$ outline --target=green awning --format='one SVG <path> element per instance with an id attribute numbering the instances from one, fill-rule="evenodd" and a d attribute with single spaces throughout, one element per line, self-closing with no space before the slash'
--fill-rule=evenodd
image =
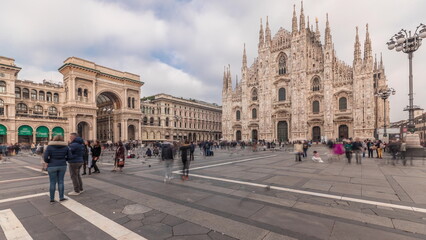
<path id="1" fill-rule="evenodd" d="M 26 125 L 19 127 L 18 131 L 18 135 L 21 136 L 29 136 L 33 135 L 33 131 L 31 127 Z"/>
<path id="2" fill-rule="evenodd" d="M 52 135 L 53 137 L 57 135 L 61 135 L 64 136 L 64 129 L 60 127 L 56 127 L 52 129 Z"/>
<path id="3" fill-rule="evenodd" d="M 4 125 L 0 125 L 0 135 L 7 135 L 7 130 L 5 126 Z"/>
<path id="4" fill-rule="evenodd" d="M 44 126 L 41 126 L 37 128 L 36 133 L 36 137 L 44 138 L 48 138 L 49 136 L 49 130 L 48 128 Z"/>

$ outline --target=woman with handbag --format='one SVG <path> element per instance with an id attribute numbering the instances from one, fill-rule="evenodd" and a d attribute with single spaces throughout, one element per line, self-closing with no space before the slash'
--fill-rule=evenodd
<path id="1" fill-rule="evenodd" d="M 118 143 L 118 146 L 115 153 L 115 158 L 114 169 L 111 171 L 116 172 L 117 170 L 118 169 L 121 173 L 124 166 L 125 156 L 125 149 L 122 142 L 120 140 Z"/>

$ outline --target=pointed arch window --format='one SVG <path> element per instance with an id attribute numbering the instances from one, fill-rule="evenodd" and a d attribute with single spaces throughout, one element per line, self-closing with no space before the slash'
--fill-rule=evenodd
<path id="1" fill-rule="evenodd" d="M 339 100 L 339 109 L 340 111 L 344 111 L 347 110 L 347 98 L 345 97 L 341 97 Z"/>
<path id="2" fill-rule="evenodd" d="M 252 91 L 252 99 L 253 101 L 257 101 L 258 99 L 258 92 L 256 88 L 255 87 Z"/>
<path id="3" fill-rule="evenodd" d="M 254 108 L 252 110 L 252 119 L 257 119 L 257 110 L 258 109 Z"/>
<path id="4" fill-rule="evenodd" d="M 286 99 L 286 92 L 285 88 L 280 88 L 278 92 L 278 100 L 281 101 L 285 101 Z"/>
<path id="5" fill-rule="evenodd" d="M 317 77 L 315 77 L 312 82 L 312 91 L 319 91 L 320 89 L 320 79 Z"/>
<path id="6" fill-rule="evenodd" d="M 237 110 L 236 113 L 236 120 L 239 121 L 241 120 L 241 114 L 240 110 Z"/>
<path id="7" fill-rule="evenodd" d="M 315 114 L 320 112 L 320 105 L 319 101 L 313 101 L 312 106 L 312 112 L 315 113 Z"/>
<path id="8" fill-rule="evenodd" d="M 279 75 L 283 75 L 287 73 L 286 64 L 286 58 L 285 54 L 281 54 L 280 59 L 279 57 L 278 67 L 278 71 Z"/>

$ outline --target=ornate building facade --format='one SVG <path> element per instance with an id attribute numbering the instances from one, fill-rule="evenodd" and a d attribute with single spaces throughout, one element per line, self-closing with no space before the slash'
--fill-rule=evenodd
<path id="1" fill-rule="evenodd" d="M 222 111 L 220 106 L 213 104 L 197 100 L 174 97 L 166 94 L 159 94 L 141 99 L 142 123 L 142 141 L 177 140 L 199 141 L 208 140 L 220 140 L 221 136 L 221 127 Z"/>
<path id="2" fill-rule="evenodd" d="M 329 139 L 358 137 L 363 138 L 374 138 L 376 129 L 383 126 L 385 120 L 389 126 L 389 118 L 383 119 L 383 111 L 389 112 L 389 106 L 385 111 L 382 100 L 374 96 L 378 89 L 385 87 L 387 83 L 382 58 L 379 62 L 373 58 L 371 42 L 367 24 L 364 45 L 363 57 L 357 27 L 355 38 L 353 64 L 349 65 L 338 59 L 335 50 L 327 14 L 324 42 L 321 41 L 320 33 L 317 19 L 314 27 L 309 25 L 309 16 L 306 24 L 304 12 L 302 5 L 298 21 L 295 8 L 293 12 L 291 31 L 280 28 L 276 34 L 272 37 L 267 18 L 264 31 L 261 20 L 259 35 L 258 54 L 251 66 L 248 66 L 245 45 L 243 53 L 241 73 L 241 81 L 236 80 L 235 88 L 231 78 L 230 68 L 225 68 L 223 80 L 222 103 L 223 115 L 223 137 L 227 140 L 254 140 L 263 139 L 267 140 L 288 141 L 311 139 L 317 141 Z"/>
<path id="3" fill-rule="evenodd" d="M 141 132 L 140 89 L 143 84 L 138 75 L 107 68 L 86 60 L 74 57 L 67 58 L 59 69 L 63 76 L 63 84 L 54 84 L 45 81 L 41 84 L 28 81 L 18 80 L 18 74 L 21 68 L 15 65 L 14 59 L 4 57 L 0 57 L 0 143 L 29 143 L 46 141 L 56 134 L 66 135 L 72 132 L 77 132 L 85 139 L 97 139 L 103 141 L 111 141 L 140 139 Z"/>

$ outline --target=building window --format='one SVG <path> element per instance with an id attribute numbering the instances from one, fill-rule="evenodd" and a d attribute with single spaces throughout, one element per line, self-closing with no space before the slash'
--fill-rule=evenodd
<path id="1" fill-rule="evenodd" d="M 132 98 L 132 108 L 135 109 L 135 98 Z"/>
<path id="2" fill-rule="evenodd" d="M 158 126 L 161 126 L 161 120 L 159 116 L 158 119 Z"/>
<path id="3" fill-rule="evenodd" d="M 339 100 L 339 110 L 343 111 L 346 110 L 347 110 L 347 99 L 345 97 L 341 97 Z"/>
<path id="4" fill-rule="evenodd" d="M 19 112 L 24 113 L 28 113 L 28 108 L 26 104 L 22 103 L 18 103 L 16 107 L 16 111 Z"/>
<path id="5" fill-rule="evenodd" d="M 237 110 L 236 113 L 236 120 L 239 121 L 240 121 L 241 117 L 241 113 L 240 110 Z"/>
<path id="6" fill-rule="evenodd" d="M 22 90 L 22 95 L 24 99 L 29 99 L 30 98 L 29 89 L 25 88 Z"/>
<path id="7" fill-rule="evenodd" d="M 320 81 L 318 77 L 315 77 L 312 82 L 312 91 L 319 91 L 320 89 Z"/>
<path id="8" fill-rule="evenodd" d="M 131 109 L 131 97 L 128 97 L 127 102 L 128 100 L 128 104 L 127 104 L 129 109 L 130 107 Z"/>
<path id="9" fill-rule="evenodd" d="M 147 117 L 144 117 L 143 120 L 143 125 L 147 125 L 148 124 L 148 120 Z"/>
<path id="10" fill-rule="evenodd" d="M 4 81 L 0 81 L 0 93 L 5 93 L 6 91 L 6 82 Z"/>
<path id="11" fill-rule="evenodd" d="M 78 96 L 81 97 L 83 93 L 82 92 L 82 88 L 78 88 L 77 93 Z"/>
<path id="12" fill-rule="evenodd" d="M 279 59 L 278 67 L 279 71 L 278 70 L 279 74 L 279 75 L 283 75 L 286 74 L 287 70 L 286 72 L 286 58 L 285 54 L 281 54 L 280 58 Z"/>
<path id="13" fill-rule="evenodd" d="M 31 100 L 36 101 L 37 99 L 37 91 L 33 89 L 32 91 L 31 89 Z"/>
<path id="14" fill-rule="evenodd" d="M 252 91 L 252 99 L 253 101 L 257 101 L 258 99 L 258 93 L 256 88 L 255 87 Z"/>
<path id="15" fill-rule="evenodd" d="M 257 119 L 257 110 L 258 109 L 254 108 L 252 110 L 252 119 Z"/>
<path id="16" fill-rule="evenodd" d="M 40 91 L 39 94 L 39 101 L 44 101 L 45 99 L 45 95 L 44 91 Z"/>
<path id="17" fill-rule="evenodd" d="M 87 98 L 88 96 L 88 89 L 84 89 L 83 94 L 83 96 Z"/>
<path id="18" fill-rule="evenodd" d="M 154 118 L 152 116 L 150 119 L 150 125 L 153 126 L 154 124 Z"/>
<path id="19" fill-rule="evenodd" d="M 4 114 L 4 102 L 1 98 L 0 100 L 0 116 L 3 116 Z"/>
<path id="20" fill-rule="evenodd" d="M 278 92 L 278 100 L 281 101 L 285 101 L 286 99 L 286 92 L 285 88 L 280 88 Z"/>
<path id="21" fill-rule="evenodd" d="M 312 105 L 313 113 L 319 113 L 320 111 L 320 106 L 319 101 L 313 101 Z"/>
<path id="22" fill-rule="evenodd" d="M 59 94 L 58 93 L 54 93 L 53 97 L 53 101 L 56 103 L 60 102 L 59 101 Z"/>
<path id="23" fill-rule="evenodd" d="M 50 107 L 49 107 L 48 111 L 49 115 L 52 115 L 57 116 L 58 115 L 57 108 L 53 106 L 52 106 Z"/>
<path id="24" fill-rule="evenodd" d="M 38 115 L 42 115 L 43 113 L 43 107 L 41 105 L 38 105 L 34 106 L 34 108 L 33 113 Z"/>
<path id="25" fill-rule="evenodd" d="M 166 118 L 165 122 L 165 126 L 168 127 L 169 125 L 169 118 Z"/>
<path id="26" fill-rule="evenodd" d="M 47 92 L 46 95 L 46 101 L 51 102 L 53 100 L 52 95 L 52 93 L 51 92 Z"/>
<path id="27" fill-rule="evenodd" d="M 15 97 L 17 98 L 21 98 L 21 89 L 19 87 L 15 87 Z"/>

